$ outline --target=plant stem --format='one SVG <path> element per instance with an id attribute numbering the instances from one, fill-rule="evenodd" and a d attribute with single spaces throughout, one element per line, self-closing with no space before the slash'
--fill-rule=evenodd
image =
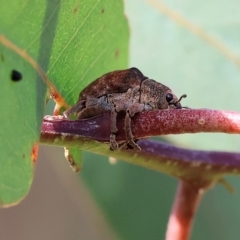
<path id="1" fill-rule="evenodd" d="M 193 133 L 206 132 L 217 132 L 233 134 L 240 134 L 240 113 L 235 112 L 204 109 L 182 109 L 180 110 L 170 110 L 148 111 L 139 113 L 134 116 L 132 120 L 132 132 L 136 139 L 146 138 L 152 136 L 157 136 L 171 134 Z M 64 133 L 66 128 L 67 133 L 82 135 L 82 136 L 94 139 L 101 142 L 109 142 L 110 130 L 110 113 L 107 112 L 89 119 L 84 119 L 76 121 L 72 121 L 65 119 L 58 119 L 58 117 L 48 116 L 44 118 L 44 122 L 59 122 L 60 130 Z M 117 119 L 117 128 L 118 126 L 117 140 L 121 141 L 126 139 L 124 128 L 124 114 L 120 113 Z M 71 128 L 68 126 L 71 125 Z"/>
<path id="2" fill-rule="evenodd" d="M 206 189 L 200 187 L 180 180 L 178 187 L 175 198 L 168 224 L 167 232 L 166 236 L 166 240 L 188 240 L 191 233 L 192 225 L 197 208 L 200 201 Z"/>
<path id="3" fill-rule="evenodd" d="M 180 148 L 159 142 L 144 140 L 139 141 L 138 143 L 142 151 L 120 149 L 116 151 L 110 151 L 109 146 L 98 142 L 109 143 L 110 129 L 110 114 L 107 113 L 88 119 L 73 121 L 50 116 L 45 116 L 42 127 L 41 143 L 69 147 L 75 147 L 110 157 L 121 159 L 134 164 L 162 172 L 166 173 L 197 185 L 222 180 L 224 174 L 240 174 L 240 153 L 234 153 L 191 150 Z M 145 138 L 150 135 L 191 132 L 217 132 L 240 133 L 240 114 L 232 112 L 202 109 L 198 110 L 189 109 L 185 110 L 176 110 L 143 112 L 134 117 L 132 122 L 133 134 L 139 138 Z M 125 141 L 124 122 L 124 115 L 119 114 L 118 119 L 118 129 L 117 138 L 118 142 Z"/>
<path id="4" fill-rule="evenodd" d="M 109 151 L 110 121 L 110 113 L 104 113 L 104 114 L 87 119 L 72 121 L 61 117 L 45 116 L 43 123 L 41 133 L 40 143 L 52 145 L 80 148 L 84 150 L 119 159 L 141 166 L 171 175 L 180 179 L 179 185 L 169 221 L 166 240 L 187 240 L 190 235 L 192 224 L 196 210 L 204 191 L 217 182 L 221 182 L 226 185 L 223 176 L 227 174 L 240 174 L 240 153 L 235 153 L 208 151 L 202 151 L 185 149 L 159 142 L 148 140 L 141 140 L 137 142 L 142 151 L 119 149 L 115 151 Z M 144 112 L 137 114 L 132 120 L 132 131 L 135 138 L 140 139 L 158 135 L 205 132 L 209 132 L 240 133 L 240 114 L 235 112 L 211 110 L 207 109 L 188 109 L 184 110 L 165 110 Z M 127 141 L 124 130 L 124 114 L 119 113 L 117 121 L 117 126 L 119 130 L 117 133 L 117 141 L 120 143 Z"/>

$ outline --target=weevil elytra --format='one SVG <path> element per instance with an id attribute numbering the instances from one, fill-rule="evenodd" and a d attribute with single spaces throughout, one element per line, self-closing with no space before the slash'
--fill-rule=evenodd
<path id="1" fill-rule="evenodd" d="M 115 151 L 118 147 L 118 144 L 116 140 L 117 128 L 117 113 L 121 111 L 126 111 L 125 122 L 125 128 L 127 143 L 128 147 L 140 150 L 140 147 L 135 143 L 131 128 L 131 118 L 137 113 L 144 111 L 175 108 L 176 109 L 181 109 L 182 107 L 180 103 L 181 99 L 187 95 L 183 94 L 179 100 L 170 88 L 145 76 L 136 68 L 130 68 L 130 69 L 114 71 L 106 74 L 97 79 L 88 86 L 80 93 L 78 102 L 70 109 L 64 112 L 64 116 L 67 118 L 76 112 L 78 119 L 89 118 L 107 111 L 111 112 L 110 127 L 111 132 L 110 137 L 110 149 Z"/>

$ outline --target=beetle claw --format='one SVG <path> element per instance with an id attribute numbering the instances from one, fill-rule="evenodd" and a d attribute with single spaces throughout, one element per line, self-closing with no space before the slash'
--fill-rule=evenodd
<path id="1" fill-rule="evenodd" d="M 136 143 L 132 140 L 128 142 L 127 145 L 129 149 L 141 150 L 141 149 L 137 143 Z"/>
<path id="2" fill-rule="evenodd" d="M 118 144 L 116 140 L 116 135 L 113 133 L 111 133 L 110 136 L 110 150 L 113 151 L 117 149 L 118 149 Z"/>

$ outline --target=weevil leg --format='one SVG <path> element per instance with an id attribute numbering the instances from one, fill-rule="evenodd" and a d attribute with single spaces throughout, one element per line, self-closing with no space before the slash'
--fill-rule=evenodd
<path id="1" fill-rule="evenodd" d="M 62 113 L 64 114 L 62 115 L 66 118 L 70 118 L 68 117 L 72 115 L 72 114 L 80 112 L 85 106 L 85 102 L 87 101 L 83 100 L 79 102 L 78 102 L 72 107 L 66 111 Z"/>
<path id="2" fill-rule="evenodd" d="M 126 137 L 128 141 L 128 144 L 134 148 L 134 149 L 141 150 L 141 149 L 134 141 L 134 137 L 132 133 L 131 123 L 131 119 L 136 113 L 141 112 L 144 110 L 144 104 L 138 103 L 134 103 L 136 104 L 131 105 L 128 109 L 126 113 L 125 120 L 125 129 Z"/>
<path id="3" fill-rule="evenodd" d="M 127 99 L 126 102 L 129 98 L 129 93 L 131 94 L 130 90 L 126 93 L 127 97 L 119 94 L 119 97 L 121 98 L 117 98 L 115 94 L 113 97 L 110 93 L 107 97 L 108 97 L 108 102 L 112 105 L 111 109 L 110 128 L 111 133 L 110 136 L 110 150 L 114 151 L 115 150 L 119 147 L 117 142 L 116 139 L 116 133 L 118 132 L 117 123 L 117 113 L 125 109 L 125 101 L 124 97 Z"/>
<path id="4" fill-rule="evenodd" d="M 131 118 L 128 112 L 127 111 L 125 118 L 125 127 L 126 137 L 128 142 L 126 143 L 135 149 L 137 150 L 141 150 L 141 148 L 134 142 L 134 138 L 132 133 L 131 124 Z"/>
<path id="5" fill-rule="evenodd" d="M 118 130 L 117 127 L 117 113 L 123 110 L 126 111 L 126 109 L 129 109 L 128 105 L 129 106 L 135 105 L 131 102 L 133 102 L 133 98 L 139 91 L 139 87 L 137 88 L 129 88 L 127 92 L 119 94 L 120 95 L 114 94 L 115 95 L 110 94 L 106 97 L 108 97 L 108 102 L 112 104 L 111 112 L 110 127 L 111 131 L 110 140 L 110 150 L 115 150 L 118 148 L 118 144 L 116 140 L 116 134 Z M 133 140 L 133 137 L 131 133 L 131 123 L 128 125 L 130 126 L 130 130 L 128 130 L 129 133 L 132 137 L 127 138 L 127 140 L 131 140 L 133 141 L 129 141 L 131 146 L 138 149 L 140 148 L 135 143 Z M 127 120 L 131 122 L 131 118 Z M 137 107 L 140 104 L 138 103 Z M 131 110 L 134 111 L 134 108 Z M 137 108 L 137 112 L 139 111 Z"/>
<path id="6" fill-rule="evenodd" d="M 111 110 L 110 127 L 111 134 L 110 135 L 110 150 L 112 150 L 112 151 L 117 149 L 118 148 L 118 144 L 116 140 L 116 134 L 118 130 L 117 127 L 117 122 L 116 124 L 117 119 L 117 115 L 116 106 L 114 105 Z"/>

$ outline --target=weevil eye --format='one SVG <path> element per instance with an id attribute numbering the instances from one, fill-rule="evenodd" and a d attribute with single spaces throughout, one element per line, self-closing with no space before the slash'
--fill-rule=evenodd
<path id="1" fill-rule="evenodd" d="M 166 100 L 168 103 L 172 101 L 173 99 L 173 94 L 169 93 L 166 95 Z"/>

